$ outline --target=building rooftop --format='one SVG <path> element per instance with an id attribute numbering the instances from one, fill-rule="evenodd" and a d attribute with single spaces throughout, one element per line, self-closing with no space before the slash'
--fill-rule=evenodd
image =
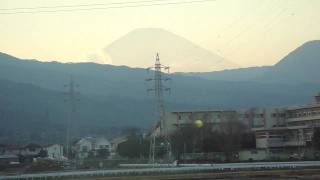
<path id="1" fill-rule="evenodd" d="M 204 112 L 236 112 L 236 110 L 232 109 L 227 109 L 229 108 L 223 109 L 213 109 L 207 108 L 209 109 L 200 109 L 194 110 L 196 109 L 191 110 L 187 110 L 175 111 L 171 111 L 171 113 L 190 113 L 197 112 L 195 113 Z"/>
<path id="2" fill-rule="evenodd" d="M 310 108 L 314 108 L 319 107 L 320 109 L 320 104 L 316 103 L 312 103 L 314 104 L 308 104 L 304 105 L 296 106 L 287 107 L 286 109 L 290 111 L 291 110 L 306 109 Z"/>

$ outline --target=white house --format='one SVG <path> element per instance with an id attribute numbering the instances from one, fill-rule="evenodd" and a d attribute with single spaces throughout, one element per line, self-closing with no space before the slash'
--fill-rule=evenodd
<path id="1" fill-rule="evenodd" d="M 51 144 L 53 145 L 49 145 L 44 148 L 47 152 L 47 157 L 53 159 L 57 160 L 61 160 L 65 159 L 64 155 L 63 154 L 63 146 L 59 144 Z"/>
<path id="2" fill-rule="evenodd" d="M 75 147 L 75 150 L 77 158 L 82 159 L 88 157 L 89 153 L 92 149 L 92 144 L 90 140 L 90 138 L 84 138 L 80 139 L 77 143 L 76 141 Z"/>
<path id="3" fill-rule="evenodd" d="M 94 139 L 93 140 L 93 149 L 97 150 L 102 149 L 108 149 L 110 152 L 111 144 L 106 138 L 96 138 Z"/>
<path id="4" fill-rule="evenodd" d="M 101 149 L 105 149 L 109 151 L 110 153 L 111 149 L 111 144 L 107 139 L 102 137 L 98 138 L 89 137 L 85 137 L 76 142 L 74 149 L 76 153 L 77 158 L 81 159 L 85 158 L 89 156 L 89 153 L 93 153 L 93 155 L 97 155 L 98 151 Z"/>

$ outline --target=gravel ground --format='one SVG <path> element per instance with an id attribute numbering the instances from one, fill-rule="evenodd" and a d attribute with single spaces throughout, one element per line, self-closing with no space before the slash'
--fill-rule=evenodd
<path id="1" fill-rule="evenodd" d="M 166 175 L 144 176 L 117 177 L 105 177 L 83 178 L 83 180 L 201 180 L 222 179 L 224 180 L 229 179 L 238 179 L 242 180 L 249 179 L 266 180 L 275 179 L 279 180 L 304 179 L 308 180 L 315 179 L 320 179 L 320 169 L 301 169 L 289 170 L 283 169 L 281 170 L 269 170 L 249 171 L 251 170 L 232 172 L 225 172 L 199 173 L 188 174 Z"/>

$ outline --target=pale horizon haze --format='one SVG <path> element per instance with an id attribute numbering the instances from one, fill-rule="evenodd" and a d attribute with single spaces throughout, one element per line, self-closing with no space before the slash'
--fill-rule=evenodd
<path id="1" fill-rule="evenodd" d="M 7 10 L 11 8 L 29 8 L 49 6 L 62 6 L 122 2 L 129 1 L 103 0 L 30 0 L 26 1 L 16 0 L 0 0 L 0 51 L 23 59 L 35 59 L 44 61 L 79 62 L 91 60 L 93 56 L 97 58 L 96 63 L 110 63 L 118 66 L 117 62 L 99 60 L 99 55 L 108 45 L 132 31 L 139 28 L 160 28 L 178 35 L 242 67 L 272 65 L 299 46 L 308 41 L 320 39 L 320 0 L 225 0 L 205 1 L 196 3 L 155 6 L 150 6 L 79 11 L 41 13 L 36 10 L 27 10 L 23 9 Z M 137 63 L 128 60 L 125 65 L 135 67 Z M 188 0 L 164 0 L 164 2 L 180 2 Z M 203 72 L 205 68 L 198 67 L 195 71 Z M 33 13 L 16 13 L 22 11 L 36 11 Z M 150 58 L 150 64 L 146 64 L 145 67 L 149 66 L 154 62 Z M 8 12 L 16 12 L 13 14 L 5 14 Z M 178 66 L 184 66 L 183 62 Z"/>

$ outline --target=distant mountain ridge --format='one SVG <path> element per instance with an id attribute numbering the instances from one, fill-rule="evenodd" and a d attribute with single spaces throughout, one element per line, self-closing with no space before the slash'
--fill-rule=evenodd
<path id="1" fill-rule="evenodd" d="M 181 72 L 175 74 L 198 77 L 210 80 L 229 81 L 252 81 L 261 76 L 272 68 L 271 66 L 262 66 L 260 67 L 252 67 L 235 69 L 218 71 L 210 72 Z"/>
<path id="2" fill-rule="evenodd" d="M 241 81 L 246 81 L 276 83 L 287 83 L 291 84 L 293 83 L 297 84 L 302 83 L 320 83 L 320 79 L 314 78 L 320 75 L 318 67 L 320 67 L 320 40 L 313 40 L 305 43 L 296 49 L 291 52 L 277 63 L 273 66 L 253 67 L 236 69 L 219 71 L 209 72 L 201 72 L 181 73 L 179 74 L 190 76 L 195 76 L 203 78 L 212 80 Z"/>
<path id="3" fill-rule="evenodd" d="M 119 128 L 129 126 L 136 126 L 148 129 L 156 121 L 153 111 L 153 94 L 147 94 L 146 89 L 152 85 L 145 82 L 146 78 L 153 75 L 142 68 L 131 68 L 123 66 L 104 65 L 92 63 L 71 63 L 43 62 L 32 60 L 22 60 L 0 52 L 0 123 L 5 125 L 0 127 L 0 143 L 27 138 L 41 140 L 34 137 L 51 136 L 53 143 L 65 131 L 66 113 L 67 108 L 64 99 L 64 84 L 68 83 L 72 74 L 76 83 L 80 85 L 80 97 L 77 116 L 78 131 L 85 135 L 100 134 L 105 134 Z M 168 84 L 172 90 L 170 96 L 165 96 L 166 107 L 167 111 L 176 110 L 211 108 L 217 107 L 222 108 L 261 107 L 295 105 L 310 103 L 313 95 L 320 90 L 320 83 L 316 77 L 320 76 L 320 71 L 316 71 L 319 60 L 319 40 L 304 45 L 288 55 L 278 64 L 272 67 L 261 67 L 224 71 L 204 74 L 210 78 L 188 76 L 176 73 L 171 74 L 172 81 Z M 30 134 L 35 128 L 37 128 L 37 134 Z M 15 132 L 22 132 L 18 136 L 14 136 Z M 230 74 L 225 77 L 223 73 Z M 235 76 L 238 80 L 231 79 Z M 151 59 L 150 64 L 155 62 Z"/>
<path id="4" fill-rule="evenodd" d="M 153 84 L 146 84 L 145 79 L 153 75 L 141 68 L 132 68 L 121 66 L 103 65 L 91 63 L 67 63 L 47 62 L 13 59 L 13 61 L 3 61 L 1 57 L 13 57 L 4 54 L 0 54 L 0 77 L 18 83 L 24 83 L 31 84 L 46 89 L 61 92 L 65 91 L 64 84 L 68 83 L 71 74 L 80 87 L 81 94 L 98 99 L 112 97 L 117 97 L 140 100 L 148 100 L 150 101 L 154 98 L 146 93 L 146 89 Z M 197 77 L 185 76 L 178 74 L 171 74 L 172 81 L 171 85 L 173 95 L 166 98 L 168 102 L 173 102 L 177 104 L 184 104 L 194 106 L 241 106 L 262 105 L 260 104 L 271 105 L 276 104 L 281 105 L 281 103 L 274 103 L 270 100 L 264 102 L 258 101 L 260 95 L 266 96 L 269 94 L 280 95 L 286 99 L 285 91 L 281 91 L 288 86 L 277 83 L 273 84 L 253 81 L 235 81 L 209 80 Z M 282 104 L 293 103 L 296 98 L 284 100 Z M 299 85 L 295 86 L 289 88 L 300 88 Z M 242 97 L 238 97 L 239 92 L 242 92 Z M 311 94 L 305 94 L 304 97 L 309 97 Z M 247 101 L 240 101 L 246 97 Z M 234 102 L 230 105 L 231 100 Z"/>
<path id="5" fill-rule="evenodd" d="M 320 83 L 320 79 L 314 77 L 319 76 L 320 58 L 320 40 L 315 40 L 311 41 L 305 43 L 293 51 L 291 52 L 260 77 L 256 80 L 261 81 L 273 82 L 290 83 Z"/>

